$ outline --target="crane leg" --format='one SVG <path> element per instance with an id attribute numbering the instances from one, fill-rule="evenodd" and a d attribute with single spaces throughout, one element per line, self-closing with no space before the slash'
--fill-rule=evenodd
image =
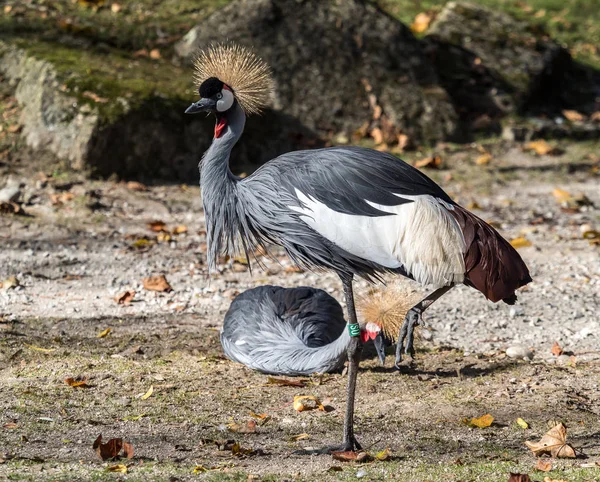
<path id="1" fill-rule="evenodd" d="M 363 346 L 360 336 L 352 336 L 347 350 L 349 363 L 348 368 L 347 399 L 344 423 L 344 430 L 343 441 L 341 445 L 313 450 L 303 450 L 297 451 L 294 453 L 298 455 L 321 454 L 330 454 L 333 452 L 358 451 L 363 449 L 357 441 L 354 434 L 354 407 L 357 377 Z M 355 307 L 352 283 L 352 276 L 341 276 L 347 306 L 348 316 L 348 325 L 354 324 L 358 324 Z"/>
<path id="2" fill-rule="evenodd" d="M 344 435 L 342 447 L 342 451 L 355 450 L 360 450 L 361 446 L 356 440 L 354 433 L 354 408 L 358 370 L 362 352 L 363 346 L 360 336 L 353 336 L 348 347 L 348 359 L 349 363 L 348 372 L 347 400 L 344 424 Z M 342 277 L 343 288 L 346 300 L 348 315 L 348 324 L 358 324 L 355 307 L 352 283 L 352 276 Z"/>
<path id="3" fill-rule="evenodd" d="M 413 345 L 414 339 L 414 329 L 419 323 L 422 313 L 439 298 L 451 289 L 453 285 L 449 285 L 440 288 L 431 293 L 408 311 L 399 332 L 398 340 L 396 350 L 396 357 L 395 364 L 398 369 L 402 360 L 402 352 L 404 347 L 404 354 L 414 357 L 414 349 Z"/>

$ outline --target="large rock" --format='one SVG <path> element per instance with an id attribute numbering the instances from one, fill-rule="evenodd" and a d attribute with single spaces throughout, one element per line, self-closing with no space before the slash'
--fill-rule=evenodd
<path id="1" fill-rule="evenodd" d="M 456 114 L 432 66 L 425 57 L 420 43 L 405 26 L 371 4 L 356 0 L 237 0 L 205 19 L 188 33 L 176 47 L 178 55 L 189 61 L 197 50 L 217 40 L 228 40 L 252 47 L 271 65 L 276 83 L 276 107 L 321 133 L 340 132 L 352 133 L 382 109 L 386 126 L 403 133 L 418 141 L 430 142 L 449 138 L 456 130 Z"/>
<path id="2" fill-rule="evenodd" d="M 527 23 L 516 19 L 504 13 L 467 2 L 448 2 L 429 29 L 425 40 L 428 56 L 435 66 L 443 84 L 458 107 L 462 118 L 486 114 L 492 117 L 514 112 L 525 113 L 559 113 L 563 109 L 574 109 L 589 113 L 596 109 L 595 100 L 599 93 L 598 73 L 576 64 L 566 50 L 538 29 Z"/>
<path id="3" fill-rule="evenodd" d="M 77 107 L 77 100 L 71 96 L 61 93 L 55 70 L 51 64 L 26 55 L 23 50 L 0 42 L 0 72 L 15 88 L 15 96 L 22 108 L 21 122 L 23 126 L 23 134 L 27 144 L 35 149 L 44 148 L 49 150 L 59 158 L 68 161 L 74 168 L 81 168 L 84 164 L 90 138 L 98 121 L 98 116 L 89 111 L 84 112 Z"/>

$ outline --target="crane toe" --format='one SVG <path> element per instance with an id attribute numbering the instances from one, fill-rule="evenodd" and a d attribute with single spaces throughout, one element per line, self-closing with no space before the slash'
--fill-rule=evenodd
<path id="1" fill-rule="evenodd" d="M 414 307 L 408 311 L 400 330 L 396 350 L 396 356 L 395 365 L 399 369 L 402 361 L 402 351 L 406 355 L 411 358 L 414 356 L 414 329 L 419 323 L 421 312 Z"/>

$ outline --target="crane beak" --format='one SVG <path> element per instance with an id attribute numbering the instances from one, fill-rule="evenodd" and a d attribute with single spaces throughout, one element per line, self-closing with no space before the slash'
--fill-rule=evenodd
<path id="1" fill-rule="evenodd" d="M 209 111 L 216 111 L 216 101 L 212 99 L 205 98 L 201 98 L 200 100 L 192 104 L 186 109 L 185 114 L 194 114 Z"/>
<path id="2" fill-rule="evenodd" d="M 386 356 L 385 351 L 385 339 L 382 333 L 381 332 L 377 334 L 377 335 L 373 341 L 375 346 L 380 363 L 381 367 L 385 366 L 385 360 Z"/>

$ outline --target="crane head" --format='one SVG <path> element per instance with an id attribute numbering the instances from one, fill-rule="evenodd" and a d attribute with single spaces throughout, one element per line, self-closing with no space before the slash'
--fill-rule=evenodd
<path id="1" fill-rule="evenodd" d="M 217 114 L 226 112 L 238 103 L 246 114 L 259 113 L 269 100 L 273 89 L 273 82 L 269 66 L 250 49 L 234 43 L 226 43 L 212 45 L 197 54 L 194 61 L 195 71 L 195 79 L 201 99 L 187 108 L 186 113 L 213 112 Z"/>
<path id="2" fill-rule="evenodd" d="M 418 301 L 418 295 L 399 285 L 394 285 L 370 290 L 367 294 L 359 298 L 357 308 L 361 314 L 365 324 L 363 328 L 363 341 L 372 339 L 382 366 L 385 360 L 385 348 L 389 340 L 396 340 L 401 326 L 409 309 Z"/>
<path id="3" fill-rule="evenodd" d="M 386 341 L 383 333 L 381 328 L 377 323 L 369 322 L 361 328 L 361 334 L 360 334 L 362 342 L 365 343 L 370 340 L 373 340 L 376 350 L 381 366 L 384 366 L 385 362 L 385 351 Z"/>

